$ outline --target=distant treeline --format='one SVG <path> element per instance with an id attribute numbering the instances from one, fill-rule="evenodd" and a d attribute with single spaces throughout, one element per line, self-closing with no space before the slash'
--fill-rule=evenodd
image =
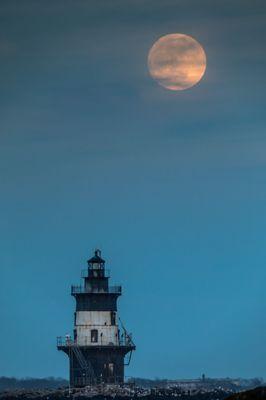
<path id="1" fill-rule="evenodd" d="M 198 388 L 203 386 L 208 389 L 221 387 L 224 389 L 229 389 L 233 391 L 237 391 L 260 386 L 265 385 L 264 381 L 260 378 L 242 379 L 241 378 L 235 379 L 226 378 L 222 379 L 206 378 L 203 379 L 187 380 L 182 381 L 178 380 L 170 380 L 157 378 L 153 379 L 148 379 L 136 377 L 127 379 L 127 382 L 143 388 L 165 388 L 174 385 L 179 385 L 184 388 L 189 386 L 192 383 L 198 387 Z M 68 380 L 61 378 L 48 377 L 46 378 L 25 378 L 21 379 L 5 377 L 0 377 L 0 393 L 5 390 L 26 389 L 51 389 L 66 388 L 68 385 Z"/>
<path id="2" fill-rule="evenodd" d="M 129 378 L 127 381 L 133 383 L 137 386 L 145 388 L 155 388 L 153 387 L 163 388 L 174 385 L 179 385 L 182 387 L 192 384 L 196 385 L 197 387 L 202 386 L 209 388 L 216 388 L 221 387 L 235 391 L 237 391 L 255 387 L 265 385 L 265 384 L 262 378 L 252 378 L 248 379 L 238 378 L 234 379 L 230 378 L 201 378 L 189 380 L 172 380 L 156 378 L 152 379 L 148 379 L 136 377 L 137 378 Z"/>
<path id="3" fill-rule="evenodd" d="M 0 377 L 0 391 L 18 389 L 54 389 L 66 387 L 68 385 L 68 381 L 64 379 L 51 377 L 45 378 L 25 378 L 21 379 L 4 377 Z"/>
<path id="4" fill-rule="evenodd" d="M 128 378 L 127 382 L 129 383 L 133 383 L 137 386 L 140 387 L 145 388 L 162 387 L 160 388 L 166 387 L 166 385 L 170 382 L 166 379 L 155 378 L 153 379 L 140 378 L 138 377 L 135 378 L 131 377 L 133 378 Z"/>

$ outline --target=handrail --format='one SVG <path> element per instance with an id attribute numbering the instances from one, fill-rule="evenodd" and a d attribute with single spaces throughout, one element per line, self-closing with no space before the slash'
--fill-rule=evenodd
<path id="1" fill-rule="evenodd" d="M 78 343 L 76 342 L 78 341 L 73 340 L 71 336 L 67 335 L 65 337 L 59 336 L 61 337 L 57 337 L 57 347 L 77 347 L 88 346 L 88 344 L 83 345 Z M 132 340 L 131 336 L 127 335 L 129 336 L 124 336 L 119 338 L 118 344 L 104 344 L 98 343 L 99 346 L 108 347 L 121 347 L 126 346 L 135 347 L 135 346 Z M 94 342 L 93 347 L 95 347 L 95 343 Z"/>
<path id="2" fill-rule="evenodd" d="M 109 286 L 109 287 L 105 289 L 93 288 L 86 288 L 85 286 L 79 285 L 72 285 L 71 288 L 71 294 L 77 294 L 96 293 L 102 293 L 121 294 L 122 292 L 122 287 L 120 286 Z"/>

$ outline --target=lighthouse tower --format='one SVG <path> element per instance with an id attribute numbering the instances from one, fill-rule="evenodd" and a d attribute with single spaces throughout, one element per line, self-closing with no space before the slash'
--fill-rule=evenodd
<path id="1" fill-rule="evenodd" d="M 70 372 L 70 385 L 77 387 L 100 383 L 123 383 L 124 379 L 124 365 L 128 365 L 130 361 L 132 352 L 135 348 L 131 336 L 125 329 L 117 315 L 117 300 L 122 292 L 121 286 L 109 286 L 109 275 L 105 268 L 105 261 L 102 259 L 100 250 L 96 250 L 94 256 L 88 260 L 88 268 L 82 272 L 83 284 L 79 286 L 71 286 L 71 294 L 75 297 L 76 303 L 76 310 L 74 316 L 74 327 L 73 338 L 69 335 L 57 338 L 57 349 L 63 351 L 69 356 Z M 127 361 L 124 360 L 127 354 Z"/>

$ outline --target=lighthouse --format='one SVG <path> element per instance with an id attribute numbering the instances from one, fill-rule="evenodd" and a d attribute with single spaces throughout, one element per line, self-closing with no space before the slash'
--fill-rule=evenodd
<path id="1" fill-rule="evenodd" d="M 74 326 L 73 337 L 69 335 L 57 338 L 57 349 L 65 352 L 69 356 L 70 385 L 73 387 L 79 387 L 101 383 L 124 383 L 124 366 L 130 363 L 132 351 L 136 349 L 131 336 L 127 331 L 118 316 L 117 309 L 117 299 L 122 293 L 122 286 L 109 286 L 109 273 L 105 268 L 105 260 L 102 258 L 100 250 L 96 250 L 93 257 L 87 261 L 88 267 L 82 271 L 82 285 L 76 286 L 71 286 L 71 295 L 76 299 L 76 309 L 74 315 Z"/>

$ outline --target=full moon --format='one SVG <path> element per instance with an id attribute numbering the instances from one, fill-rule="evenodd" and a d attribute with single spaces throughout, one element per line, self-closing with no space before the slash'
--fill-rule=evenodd
<path id="1" fill-rule="evenodd" d="M 198 83 L 204 75 L 206 68 L 206 55 L 202 46 L 192 37 L 184 34 L 175 33 L 163 36 L 156 41 L 151 48 L 148 55 L 148 66 L 150 74 L 160 85 L 170 90 L 176 91 L 188 89 Z"/>

